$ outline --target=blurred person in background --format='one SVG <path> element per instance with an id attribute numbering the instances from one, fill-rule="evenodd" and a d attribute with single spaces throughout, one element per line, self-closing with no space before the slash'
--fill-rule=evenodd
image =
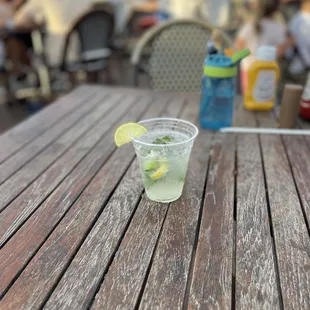
<path id="1" fill-rule="evenodd" d="M 5 38 L 5 41 L 3 40 L 0 41 L 0 66 L 3 70 L 5 64 L 6 56 L 8 56 L 13 62 L 15 56 L 19 53 L 18 57 L 15 59 L 25 58 L 22 60 L 26 61 L 25 55 L 22 53 L 24 52 L 23 45 L 23 39 L 24 41 L 23 34 L 19 36 L 10 36 Z M 0 24 L 4 24 L 7 20 L 12 19 L 16 11 L 25 0 L 0 0 Z"/>
<path id="2" fill-rule="evenodd" d="M 66 35 L 70 30 L 74 21 L 85 12 L 86 12 L 94 1 L 88 0 L 28 0 L 16 13 L 14 17 L 5 21 L 2 25 L 9 29 L 11 33 L 29 32 L 38 27 L 44 25 L 46 28 L 47 34 L 45 40 L 45 50 L 48 63 L 52 66 L 59 66 L 62 58 Z"/>
<path id="3" fill-rule="evenodd" d="M 274 16 L 278 11 L 280 4 L 280 0 L 260 0 L 257 4 L 258 6 L 256 10 L 257 12 L 256 16 L 253 20 L 246 23 L 240 30 L 235 43 L 237 49 L 241 50 L 245 48 L 249 48 L 252 54 L 241 62 L 241 83 L 243 91 L 247 88 L 247 71 L 254 61 L 257 50 L 260 46 L 267 45 L 273 46 L 277 48 L 277 57 L 282 58 L 286 50 L 292 46 L 293 40 L 287 36 L 287 29 L 283 23 L 274 20 Z"/>
<path id="4" fill-rule="evenodd" d="M 289 25 L 289 31 L 296 41 L 295 45 L 294 56 L 289 68 L 291 74 L 295 75 L 299 75 L 304 73 L 310 69 L 310 0 L 302 0 L 301 9 L 294 17 L 291 21 Z"/>
<path id="5" fill-rule="evenodd" d="M 158 7 L 159 12 L 165 12 L 171 18 L 187 18 L 200 19 L 211 24 L 215 26 L 221 27 L 227 25 L 228 23 L 230 12 L 231 0 L 190 0 L 192 1 L 184 0 L 159 0 Z"/>
<path id="6" fill-rule="evenodd" d="M 0 24 L 2 21 L 2 23 L 6 21 L 7 19 L 12 18 L 13 14 L 13 11 L 11 6 L 7 0 L 0 0 Z M 3 40 L 0 40 L 0 68 L 3 69 L 4 67 L 5 62 L 6 54 L 5 44 Z"/>
<path id="7" fill-rule="evenodd" d="M 19 78 L 23 78 L 24 74 L 20 72 L 22 72 L 24 67 L 30 65 L 30 60 L 28 50 L 32 48 L 32 44 L 31 33 L 27 31 L 15 32 L 11 33 L 5 38 L 6 46 L 7 57 L 11 62 L 12 71 L 14 72 L 21 73 Z M 11 10 L 11 16 L 8 16 L 7 20 L 12 19 L 21 6 L 24 5 L 27 0 L 7 0 Z"/>

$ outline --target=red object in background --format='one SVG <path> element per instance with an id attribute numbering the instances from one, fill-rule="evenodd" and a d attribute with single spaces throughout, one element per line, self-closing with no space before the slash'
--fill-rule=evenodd
<path id="1" fill-rule="evenodd" d="M 304 119 L 309 120 L 310 120 L 310 75 L 309 73 L 308 77 L 302 96 L 300 103 L 300 114 Z"/>
<path id="2" fill-rule="evenodd" d="M 147 29 L 157 25 L 158 24 L 158 20 L 156 16 L 152 15 L 151 16 L 147 16 L 141 17 L 138 21 L 138 27 L 140 27 L 142 29 Z"/>
<path id="3" fill-rule="evenodd" d="M 310 101 L 305 101 L 302 99 L 300 103 L 300 114 L 304 119 L 309 120 L 310 120 Z"/>

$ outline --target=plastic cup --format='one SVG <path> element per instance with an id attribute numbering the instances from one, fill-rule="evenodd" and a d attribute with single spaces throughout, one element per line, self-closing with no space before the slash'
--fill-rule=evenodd
<path id="1" fill-rule="evenodd" d="M 168 203 L 176 200 L 180 198 L 182 194 L 189 160 L 194 141 L 198 134 L 198 128 L 189 122 L 177 119 L 167 118 L 158 118 L 139 122 L 148 130 L 146 134 L 137 139 L 133 139 L 134 148 L 138 159 L 146 194 L 149 199 L 157 202 Z"/>

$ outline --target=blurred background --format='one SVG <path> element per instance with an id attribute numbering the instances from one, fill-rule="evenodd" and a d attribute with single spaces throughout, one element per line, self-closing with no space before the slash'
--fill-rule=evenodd
<path id="1" fill-rule="evenodd" d="M 234 49 L 249 48 L 253 54 L 261 42 L 266 41 L 266 34 L 246 32 L 246 25 L 261 26 L 276 38 L 280 28 L 284 36 L 281 42 L 268 36 L 268 44 L 286 49 L 278 58 L 284 68 L 283 79 L 290 79 L 294 74 L 297 80 L 303 79 L 308 69 L 308 53 L 305 46 L 305 39 L 294 37 L 294 31 L 298 34 L 301 28 L 310 34 L 310 0 L 284 0 L 154 0 L 0 0 L 0 68 L 1 72 L 0 121 L 0 133 L 46 106 L 82 83 L 94 83 L 103 85 L 130 86 L 163 90 L 191 91 L 195 90 L 172 80 L 182 80 L 182 76 L 176 77 L 172 71 L 170 79 L 155 72 L 158 76 L 151 81 L 147 76 L 154 74 L 154 68 L 169 57 L 179 66 L 183 66 L 190 72 L 195 69 L 186 66 L 179 56 L 187 48 L 194 59 L 197 55 L 198 71 L 201 70 L 207 39 L 217 40 L 226 48 Z M 197 35 L 182 23 L 181 31 L 167 34 L 165 40 L 156 40 L 160 33 L 159 28 L 184 19 L 191 20 L 192 25 L 208 30 L 207 35 L 196 36 L 196 41 L 188 42 L 189 37 Z M 299 61 L 303 68 L 297 72 L 287 69 L 300 53 Z M 155 44 L 161 50 L 150 60 Z M 196 44 L 203 47 L 199 55 L 195 52 Z M 256 36 L 255 44 L 250 40 Z M 286 53 L 290 49 L 290 56 L 286 57 Z M 177 47 L 171 52 L 171 46 Z M 199 86 L 199 78 L 195 83 Z M 297 46 L 301 41 L 303 46 Z"/>

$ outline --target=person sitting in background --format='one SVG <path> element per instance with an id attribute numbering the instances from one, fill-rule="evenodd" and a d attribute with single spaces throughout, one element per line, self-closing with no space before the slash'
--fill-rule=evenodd
<path id="1" fill-rule="evenodd" d="M 29 50 L 32 49 L 32 45 L 31 32 L 27 31 L 18 32 L 10 33 L 5 39 L 7 53 L 7 57 L 11 62 L 13 72 L 20 73 L 21 77 L 25 74 L 22 73 L 27 66 L 30 66 Z M 11 10 L 11 14 L 10 18 L 12 19 L 14 15 L 20 8 L 20 7 L 26 3 L 26 0 L 7 0 Z"/>
<path id="2" fill-rule="evenodd" d="M 301 9 L 292 20 L 289 25 L 289 31 L 296 41 L 295 45 L 296 47 L 293 59 L 289 68 L 291 74 L 296 75 L 302 74 L 310 69 L 310 0 L 303 0 L 302 3 Z"/>
<path id="3" fill-rule="evenodd" d="M 252 54 L 241 62 L 241 83 L 243 91 L 247 88 L 247 73 L 249 68 L 255 60 L 255 57 L 257 50 L 260 46 L 267 45 L 273 46 L 277 48 L 277 57 L 282 58 L 286 50 L 292 46 L 292 40 L 288 38 L 286 27 L 281 23 L 274 20 L 274 14 L 279 10 L 280 0 L 260 0 L 257 9 L 257 14 L 255 19 L 245 24 L 241 29 L 237 37 L 235 45 L 238 50 L 249 48 Z"/>
<path id="4" fill-rule="evenodd" d="M 85 12 L 86 12 L 91 5 L 93 1 L 89 0 L 28 0 L 17 12 L 13 18 L 6 21 L 3 25 L 12 32 L 17 32 L 30 31 L 42 25 L 45 25 L 47 33 L 45 41 L 45 52 L 49 65 L 54 66 L 59 66 L 61 62 L 62 58 L 66 35 L 71 28 L 74 21 Z"/>
<path id="5" fill-rule="evenodd" d="M 225 26 L 228 22 L 230 7 L 230 0 L 190 0 L 192 1 L 184 0 L 159 0 L 158 7 L 159 12 L 165 12 L 169 18 L 181 18 L 200 19 L 210 23 L 214 26 Z"/>
<path id="6" fill-rule="evenodd" d="M 2 23 L 6 21 L 7 19 L 12 18 L 13 14 L 13 11 L 11 5 L 9 4 L 7 0 L 0 0 L 0 24 L 2 21 Z M 3 69 L 4 69 L 5 62 L 6 56 L 6 50 L 5 45 L 3 40 L 0 40 L 0 68 Z"/>

